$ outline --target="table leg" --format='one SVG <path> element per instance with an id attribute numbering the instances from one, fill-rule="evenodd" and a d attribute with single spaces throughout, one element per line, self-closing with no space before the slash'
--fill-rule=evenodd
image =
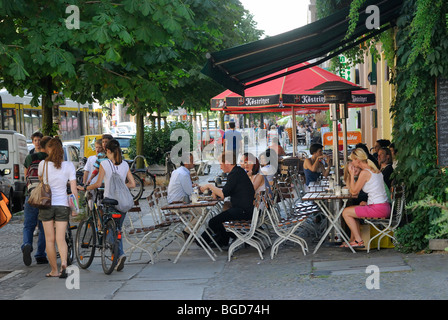
<path id="1" fill-rule="evenodd" d="M 313 253 L 314 255 L 325 240 L 327 236 L 333 227 L 337 232 L 338 232 L 342 235 L 341 236 L 353 253 L 357 253 L 356 252 L 352 247 L 349 242 L 349 240 L 347 236 L 343 230 L 339 228 L 338 224 L 337 226 L 337 221 L 345 208 L 347 203 L 347 199 L 343 199 L 343 203 L 342 207 L 336 215 L 337 216 L 333 216 L 333 215 L 326 205 L 324 204 L 323 200 L 315 200 L 315 201 L 329 221 L 330 225 L 325 232 L 318 243 Z"/>
<path id="2" fill-rule="evenodd" d="M 190 211 L 193 216 L 198 220 L 195 221 L 197 221 L 196 225 L 199 226 L 195 229 L 197 229 L 197 232 L 201 226 L 207 222 L 207 217 L 210 211 L 205 208 L 203 208 L 202 212 L 199 216 L 192 210 Z M 221 253 L 222 251 L 222 250 L 215 240 L 211 235 L 207 229 L 207 227 L 205 227 L 205 232 L 218 249 Z M 205 241 L 204 242 L 212 253 L 213 253 L 216 258 L 217 256 L 214 252 L 208 245 Z M 187 249 L 187 251 L 192 242 L 192 238 L 191 239 L 188 243 Z M 199 223 L 199 219 L 203 216 L 205 218 L 201 219 L 201 223 Z"/>
<path id="3" fill-rule="evenodd" d="M 213 251 L 203 239 L 197 232 L 205 219 L 207 213 L 201 214 L 201 215 L 196 222 L 192 229 L 192 227 L 189 221 L 186 220 L 181 213 L 175 211 L 177 215 L 182 222 L 190 232 L 190 234 L 185 243 L 182 247 L 175 259 L 173 263 L 176 263 L 182 254 L 186 251 L 190 244 L 193 240 L 194 237 L 204 250 L 210 257 L 213 261 L 217 261 L 216 260 L 213 255 L 216 255 Z"/>

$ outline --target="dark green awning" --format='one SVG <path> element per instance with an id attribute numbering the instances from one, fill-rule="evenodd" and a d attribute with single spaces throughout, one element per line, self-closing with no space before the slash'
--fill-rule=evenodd
<path id="1" fill-rule="evenodd" d="M 345 39 L 349 23 L 349 8 L 341 10 L 325 18 L 304 26 L 279 35 L 221 51 L 207 54 L 208 61 L 201 71 L 225 87 L 244 97 L 244 89 L 274 79 L 269 77 L 261 81 L 253 81 L 285 68 L 314 59 L 318 60 L 307 67 L 317 65 L 376 35 L 393 26 L 400 13 L 403 0 L 368 0 L 360 11 L 357 25 L 355 31 L 349 39 Z M 365 9 L 370 5 L 375 5 L 379 8 L 381 29 L 369 30 L 366 25 L 366 20 L 372 13 L 367 14 Z M 288 73 L 275 76 L 280 77 Z M 300 68 L 293 71 L 300 71 Z"/>

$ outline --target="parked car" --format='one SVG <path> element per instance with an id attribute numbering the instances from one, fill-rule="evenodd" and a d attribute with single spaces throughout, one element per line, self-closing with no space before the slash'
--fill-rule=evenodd
<path id="1" fill-rule="evenodd" d="M 97 139 L 101 139 L 102 135 L 86 135 L 81 137 L 80 142 L 81 147 L 79 156 L 88 158 L 89 157 L 96 154 L 95 149 L 95 142 Z M 132 136 L 114 136 L 114 139 L 118 140 L 123 153 L 124 158 L 129 160 L 129 155 L 128 150 Z"/>
<path id="2" fill-rule="evenodd" d="M 129 152 L 130 140 L 133 138 L 130 136 L 115 136 L 114 139 L 116 139 L 120 144 L 121 150 L 122 148 L 123 157 L 128 160 L 130 160 L 129 156 Z"/>
<path id="3" fill-rule="evenodd" d="M 77 170 L 80 164 L 80 151 L 78 147 L 76 145 L 68 143 L 63 143 L 64 155 L 64 159 L 65 161 L 69 161 L 73 163 Z"/>
<path id="4" fill-rule="evenodd" d="M 10 182 L 3 181 L 3 185 L 10 185 L 9 198 L 12 202 L 15 211 L 19 211 L 22 210 L 25 197 L 25 191 L 26 185 L 24 173 L 24 166 L 23 166 L 25 159 L 29 152 L 25 136 L 13 130 L 0 130 L 0 170 L 8 169 L 11 174 L 6 174 L 2 177 Z"/>

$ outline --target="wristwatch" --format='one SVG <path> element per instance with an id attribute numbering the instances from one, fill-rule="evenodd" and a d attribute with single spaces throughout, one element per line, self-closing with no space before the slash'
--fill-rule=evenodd
<path id="1" fill-rule="evenodd" d="M 84 186 L 84 191 L 87 191 L 87 186 Z"/>

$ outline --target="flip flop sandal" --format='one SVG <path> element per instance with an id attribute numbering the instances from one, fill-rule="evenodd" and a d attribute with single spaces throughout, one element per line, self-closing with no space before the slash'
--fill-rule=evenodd
<path id="1" fill-rule="evenodd" d="M 352 248 L 356 249 L 357 248 L 362 249 L 360 248 L 365 248 L 365 246 L 363 240 L 359 241 L 359 242 L 355 240 L 355 241 L 350 243 L 351 247 L 352 245 Z"/>
<path id="2" fill-rule="evenodd" d="M 60 273 L 59 278 L 67 278 L 68 276 L 66 271 L 66 267 L 62 267 L 61 274 Z"/>
<path id="3" fill-rule="evenodd" d="M 48 273 L 44 276 L 49 278 L 53 277 L 57 277 L 56 278 L 61 276 L 59 275 L 51 275 L 51 273 Z"/>

